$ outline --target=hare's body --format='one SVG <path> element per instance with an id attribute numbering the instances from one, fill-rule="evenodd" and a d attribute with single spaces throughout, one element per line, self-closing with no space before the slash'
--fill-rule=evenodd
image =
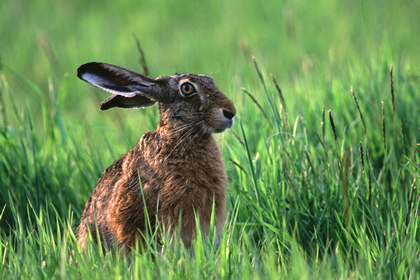
<path id="1" fill-rule="evenodd" d="M 204 139 L 189 139 L 178 144 L 181 136 L 163 135 L 156 132 L 147 132 L 135 147 L 105 170 L 86 206 L 79 229 L 79 243 L 83 244 L 86 237 L 87 227 L 96 236 L 96 226 L 107 243 L 132 246 L 146 226 L 143 200 L 146 200 L 148 216 L 153 227 L 156 213 L 161 224 L 167 227 L 177 227 L 181 217 L 181 236 L 184 242 L 188 247 L 196 229 L 194 211 L 198 214 L 204 233 L 208 233 L 213 203 L 215 203 L 215 221 L 217 232 L 221 230 L 224 220 L 225 211 L 226 181 L 223 164 L 220 158 L 220 152 L 215 139 L 211 136 Z M 141 178 L 142 190 L 140 187 L 139 178 Z M 202 152 L 196 154 L 197 149 Z"/>
<path id="2" fill-rule="evenodd" d="M 105 243 L 129 250 L 142 236 L 148 225 L 153 228 L 158 220 L 162 227 L 172 233 L 178 229 L 184 243 L 188 248 L 196 230 L 196 217 L 198 218 L 203 233 L 208 235 L 213 208 L 216 230 L 219 234 L 224 223 L 225 213 L 226 187 L 227 181 L 219 147 L 211 133 L 220 132 L 232 125 L 235 109 L 231 101 L 220 92 L 208 76 L 185 74 L 159 78 L 154 80 L 112 65 L 91 63 L 79 68 L 79 77 L 96 86 L 110 91 L 115 94 L 103 103 L 101 108 L 106 109 L 112 107 L 147 107 L 159 101 L 161 120 L 156 130 L 144 134 L 136 146 L 105 170 L 95 189 L 86 204 L 78 231 L 78 241 L 83 247 L 88 233 L 92 233 L 93 238 L 100 237 Z M 136 93 L 131 94 L 129 89 Z"/>

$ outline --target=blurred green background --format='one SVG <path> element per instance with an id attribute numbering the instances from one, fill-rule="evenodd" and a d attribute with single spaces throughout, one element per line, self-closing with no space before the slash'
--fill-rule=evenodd
<path id="1" fill-rule="evenodd" d="M 303 102 L 315 108 L 323 105 L 332 106 L 332 99 L 323 92 L 315 92 L 302 84 L 311 81 L 320 84 L 328 84 L 343 92 L 349 90 L 350 86 L 363 86 L 350 78 L 356 72 L 369 80 L 372 66 L 404 68 L 409 83 L 418 82 L 420 74 L 420 40 L 419 1 L 238 1 L 134 1 L 130 0 L 116 1 L 46 1 L 3 0 L 0 4 L 0 57 L 8 83 L 13 90 L 13 101 L 22 106 L 33 105 L 34 114 L 39 115 L 39 97 L 23 85 L 21 81 L 5 70 L 10 68 L 38 86 L 47 93 L 50 86 L 59 87 L 66 80 L 67 94 L 63 98 L 63 109 L 67 117 L 79 119 L 81 123 L 90 123 L 98 117 L 107 121 L 110 114 L 99 114 L 95 109 L 98 103 L 106 97 L 106 93 L 91 94 L 92 90 L 76 78 L 75 73 L 78 65 L 91 61 L 105 62 L 140 71 L 139 56 L 134 36 L 138 37 L 144 50 L 151 77 L 175 73 L 190 72 L 211 75 L 222 90 L 234 99 L 241 110 L 242 96 L 240 88 L 248 88 L 256 79 L 250 56 L 254 55 L 265 73 L 272 73 L 279 81 L 291 109 L 295 103 L 299 111 Z M 115 114 L 128 118 L 123 110 L 117 110 Z M 6 97 L 2 99 L 6 107 L 10 106 Z M 52 78 L 54 83 L 49 83 L 48 78 Z M 384 65 L 374 65 L 379 61 Z"/>
<path id="2" fill-rule="evenodd" d="M 88 61 L 101 61 L 121 65 L 131 69 L 139 69 L 138 54 L 132 33 L 140 38 L 152 76 L 167 75 L 176 72 L 195 72 L 211 74 L 225 83 L 244 72 L 248 67 L 252 54 L 265 66 L 266 71 L 278 76 L 291 78 L 319 64 L 334 65 L 337 69 L 354 61 L 367 61 L 373 56 L 384 57 L 390 64 L 407 63 L 412 65 L 412 75 L 419 75 L 414 66 L 420 65 L 419 47 L 420 43 L 419 1 L 236 1 L 134 1 L 130 0 L 114 1 L 42 1 L 3 0 L 0 5 L 0 22 L 1 58 L 2 62 L 36 83 L 45 84 L 53 66 L 71 75 L 72 80 L 77 66 Z M 75 90 L 69 97 L 72 105 L 79 98 L 85 99 L 85 87 L 70 83 Z M 47 58 L 42 46 L 44 40 L 48 41 L 55 56 L 52 60 Z"/>

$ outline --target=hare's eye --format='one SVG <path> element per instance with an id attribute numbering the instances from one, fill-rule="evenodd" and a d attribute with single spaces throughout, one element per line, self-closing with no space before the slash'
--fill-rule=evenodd
<path id="1" fill-rule="evenodd" d="M 196 91 L 194 87 L 191 83 L 187 82 L 183 84 L 182 83 L 180 90 L 181 88 L 181 93 L 185 96 L 189 96 L 195 93 Z"/>

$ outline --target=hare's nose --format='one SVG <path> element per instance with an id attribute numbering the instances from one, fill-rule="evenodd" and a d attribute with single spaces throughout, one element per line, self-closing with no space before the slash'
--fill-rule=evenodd
<path id="1" fill-rule="evenodd" d="M 226 110 L 223 110 L 223 115 L 228 119 L 233 119 L 233 118 L 235 115 L 236 114 Z"/>

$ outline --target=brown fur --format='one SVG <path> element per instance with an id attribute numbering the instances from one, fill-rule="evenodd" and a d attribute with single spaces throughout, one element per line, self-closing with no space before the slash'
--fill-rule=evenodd
<path id="1" fill-rule="evenodd" d="M 211 134 L 215 132 L 221 132 L 232 125 L 236 110 L 232 102 L 224 96 L 209 77 L 195 74 L 184 74 L 152 79 L 119 67 L 106 64 L 90 63 L 79 67 L 78 77 L 96 86 L 109 91 L 115 94 L 101 104 L 103 109 L 114 107 L 148 107 L 158 101 L 160 110 L 160 122 L 156 130 L 145 133 L 137 145 L 106 169 L 86 204 L 78 230 L 78 243 L 84 248 L 89 230 L 94 239 L 98 236 L 108 245 L 116 245 L 120 248 L 128 250 L 139 240 L 146 229 L 146 224 L 150 222 L 152 229 L 156 224 L 156 217 L 163 227 L 173 233 L 179 225 L 181 238 L 188 248 L 196 233 L 196 214 L 205 235 L 209 233 L 213 204 L 215 208 L 215 227 L 219 235 L 224 224 L 227 177 L 225 173 L 220 150 L 215 139 Z M 180 86 L 184 82 L 194 86 L 196 93 L 187 97 L 181 93 Z M 127 97 L 126 93 L 130 91 L 135 92 L 134 96 Z M 145 207 L 150 221 L 146 221 Z"/>

